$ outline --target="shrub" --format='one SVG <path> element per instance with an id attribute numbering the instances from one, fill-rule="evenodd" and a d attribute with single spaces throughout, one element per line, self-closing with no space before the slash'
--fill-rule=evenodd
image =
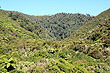
<path id="1" fill-rule="evenodd" d="M 33 71 L 33 73 L 41 73 L 41 71 L 40 67 L 37 66 Z"/>
<path id="2" fill-rule="evenodd" d="M 83 47 L 79 44 L 76 44 L 74 49 L 75 51 L 79 51 L 82 52 L 83 51 Z"/>
<path id="3" fill-rule="evenodd" d="M 12 56 L 9 60 L 5 58 L 4 58 L 1 60 L 0 61 L 1 64 L 0 67 L 7 70 L 8 72 L 12 70 L 16 69 L 16 61 L 17 63 L 16 59 L 13 59 Z"/>
<path id="4" fill-rule="evenodd" d="M 95 48 L 89 52 L 88 55 L 96 59 L 99 59 L 103 57 L 104 56 L 100 53 L 102 52 L 100 52 Z"/>

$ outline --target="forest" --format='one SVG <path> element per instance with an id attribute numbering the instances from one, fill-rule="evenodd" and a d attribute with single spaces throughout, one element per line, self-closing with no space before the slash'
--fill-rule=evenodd
<path id="1" fill-rule="evenodd" d="M 110 8 L 107 10 L 102 12 L 98 15 L 96 16 L 92 16 L 88 14 L 84 15 L 79 13 L 74 14 L 70 13 L 58 13 L 54 15 L 35 16 L 29 15 L 15 11 L 8 11 L 0 9 L 0 73 L 110 73 Z"/>

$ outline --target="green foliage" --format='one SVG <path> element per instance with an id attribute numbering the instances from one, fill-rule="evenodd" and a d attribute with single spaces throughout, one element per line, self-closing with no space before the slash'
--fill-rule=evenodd
<path id="1" fill-rule="evenodd" d="M 15 70 L 10 71 L 10 73 L 25 73 L 23 71 L 19 71 L 15 69 Z"/>
<path id="2" fill-rule="evenodd" d="M 47 58 L 49 55 L 49 53 L 45 50 L 37 50 L 39 51 L 35 51 L 37 52 L 33 55 L 37 57 L 38 56 L 45 58 L 43 57 Z"/>
<path id="3" fill-rule="evenodd" d="M 19 59 L 20 57 L 18 53 L 16 52 L 12 52 L 11 56 L 12 56 Z"/>
<path id="4" fill-rule="evenodd" d="M 92 39 L 95 41 L 96 40 L 101 37 L 101 36 L 103 33 L 100 32 L 101 31 L 104 30 L 104 33 L 108 31 L 106 31 L 108 27 L 107 28 L 103 28 L 103 26 L 105 26 L 106 23 L 105 22 L 107 21 L 108 22 L 107 24 L 109 24 L 109 16 L 110 15 L 109 12 L 110 12 L 110 9 L 107 10 L 99 14 L 98 16 L 95 17 L 93 19 L 87 22 L 88 22 L 76 31 L 71 34 L 69 38 L 76 40 L 83 39 L 88 37 L 89 38 L 88 36 L 90 36 L 92 40 Z M 98 28 L 97 26 L 99 26 Z M 99 32 L 98 30 L 100 30 Z M 95 36 L 97 36 L 96 38 Z M 99 29 L 97 30 L 97 29 Z M 106 20 L 106 21 L 105 20 Z M 104 23 L 104 24 L 103 23 Z M 102 28 L 101 27 L 102 27 Z M 91 35 L 91 36 L 90 35 Z M 95 39 L 94 39 L 95 38 Z"/>
<path id="5" fill-rule="evenodd" d="M 49 52 L 47 53 L 52 53 L 53 54 L 58 51 L 58 49 L 50 48 L 49 47 L 47 51 Z"/>
<path id="6" fill-rule="evenodd" d="M 7 72 L 12 73 L 63 73 L 110 73 L 110 22 L 110 9 L 107 10 L 95 17 L 87 16 L 80 14 L 72 14 L 60 13 L 55 15 L 49 16 L 31 16 L 16 12 L 0 10 L 0 73 L 4 72 L 5 73 Z M 69 35 L 73 32 L 75 32 L 71 36 L 72 39 L 67 39 L 63 40 L 62 39 L 69 37 Z M 57 41 L 61 39 L 63 41 Z M 91 20 L 88 22 L 86 21 Z"/>
<path id="7" fill-rule="evenodd" d="M 9 60 L 5 58 L 0 59 L 0 65 L 1 69 L 6 70 L 9 72 L 10 71 L 16 69 L 16 63 L 17 63 L 16 59 L 15 59 L 11 57 Z"/>
<path id="8" fill-rule="evenodd" d="M 37 66 L 34 70 L 33 73 L 41 73 L 41 71 L 40 67 Z"/>
<path id="9" fill-rule="evenodd" d="M 68 73 L 72 72 L 76 72 L 81 73 L 79 72 L 84 73 L 82 72 L 88 73 L 88 71 L 86 69 L 78 67 L 79 66 L 74 66 L 67 61 L 61 58 L 58 60 L 52 60 L 51 62 L 47 67 L 48 70 L 51 70 L 54 72 L 58 72 L 56 71 L 61 72 L 65 72 L 67 73 L 70 72 Z M 48 68 L 49 68 L 50 69 L 48 69 Z"/>
<path id="10" fill-rule="evenodd" d="M 88 55 L 94 57 L 92 58 L 98 59 L 102 58 L 103 55 L 96 49 L 91 50 L 88 54 Z"/>
<path id="11" fill-rule="evenodd" d="M 80 14 L 71 14 L 63 13 L 59 13 L 51 16 L 35 16 L 23 15 L 25 16 L 32 20 L 33 22 L 34 20 L 37 24 L 41 25 L 41 26 L 44 30 L 42 34 L 39 35 L 40 37 L 46 40 L 49 39 L 54 40 L 58 40 L 56 41 L 62 40 L 70 36 L 71 34 L 72 33 L 82 26 L 86 23 L 88 23 L 86 22 L 92 19 L 92 17 L 87 17 L 86 15 Z M 45 34 L 45 38 L 44 36 Z"/>
<path id="12" fill-rule="evenodd" d="M 17 66 L 17 70 L 24 72 L 30 72 L 36 68 L 36 64 L 34 62 L 30 62 L 26 61 L 27 62 L 20 61 Z"/>

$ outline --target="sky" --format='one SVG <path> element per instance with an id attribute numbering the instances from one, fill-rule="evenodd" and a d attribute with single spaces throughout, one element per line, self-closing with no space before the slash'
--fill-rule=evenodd
<path id="1" fill-rule="evenodd" d="M 110 8 L 110 0 L 0 0 L 0 4 L 1 8 L 0 9 L 12 11 L 16 11 L 30 15 L 53 15 L 57 13 L 78 13 L 85 14 L 87 13 L 93 16 L 95 16 L 106 10 Z"/>

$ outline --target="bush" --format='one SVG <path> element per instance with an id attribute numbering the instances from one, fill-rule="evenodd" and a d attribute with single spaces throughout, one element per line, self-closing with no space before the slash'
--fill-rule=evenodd
<path id="1" fill-rule="evenodd" d="M 5 58 L 1 59 L 0 62 L 0 67 L 3 68 L 4 71 L 6 69 L 8 72 L 12 70 L 16 69 L 16 61 L 17 63 L 16 59 L 13 59 L 12 56 L 9 60 Z"/>
<path id="2" fill-rule="evenodd" d="M 89 52 L 88 55 L 96 59 L 99 59 L 103 57 L 104 56 L 100 53 L 102 52 L 100 52 L 95 48 Z"/>
<path id="3" fill-rule="evenodd" d="M 12 56 L 19 59 L 20 57 L 18 53 L 16 52 L 14 52 L 10 55 Z"/>
<path id="4" fill-rule="evenodd" d="M 34 70 L 33 73 L 41 73 L 41 71 L 40 67 L 37 66 Z"/>
<path id="5" fill-rule="evenodd" d="M 75 51 L 79 51 L 82 52 L 83 51 L 83 47 L 79 44 L 76 44 L 74 49 Z"/>
<path id="6" fill-rule="evenodd" d="M 47 51 L 45 50 L 40 50 L 36 51 L 37 52 L 33 55 L 37 57 L 39 56 L 45 58 L 49 57 L 49 55 Z"/>
<path id="7" fill-rule="evenodd" d="M 66 53 L 62 52 L 60 52 L 59 55 L 60 58 L 62 58 L 66 59 L 67 57 Z"/>
<path id="8" fill-rule="evenodd" d="M 10 71 L 10 73 L 23 73 L 25 72 L 21 71 L 15 69 L 15 70 Z"/>

